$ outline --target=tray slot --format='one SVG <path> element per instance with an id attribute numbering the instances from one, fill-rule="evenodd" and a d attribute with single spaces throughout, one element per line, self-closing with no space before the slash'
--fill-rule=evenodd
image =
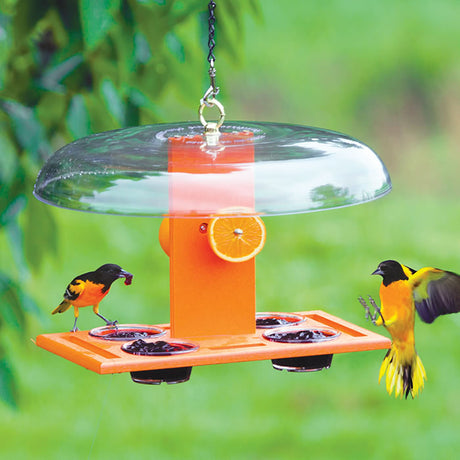
<path id="1" fill-rule="evenodd" d="M 307 317 L 313 320 L 321 323 L 331 327 L 354 337 L 363 337 L 366 335 L 358 331 L 342 324 L 317 314 L 308 314 Z"/>
<path id="2" fill-rule="evenodd" d="M 71 337 L 66 338 L 66 341 L 70 342 L 93 353 L 103 357 L 107 359 L 115 359 L 120 357 L 110 352 L 82 339 L 78 337 Z"/>

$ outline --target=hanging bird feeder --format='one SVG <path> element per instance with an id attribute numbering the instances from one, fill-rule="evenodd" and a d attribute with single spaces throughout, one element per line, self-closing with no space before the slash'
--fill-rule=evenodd
<path id="1" fill-rule="evenodd" d="M 170 324 L 120 325 L 122 335 L 114 339 L 114 326 L 95 330 L 38 335 L 37 345 L 100 374 L 130 372 L 134 381 L 144 383 L 175 383 L 188 380 L 192 366 L 198 365 L 271 359 L 275 368 L 293 371 L 310 371 L 329 367 L 334 353 L 390 348 L 390 341 L 386 338 L 321 311 L 256 313 L 255 278 L 255 256 L 263 247 L 266 236 L 262 216 L 312 212 L 363 203 L 382 197 L 391 190 L 391 182 L 384 164 L 370 148 L 352 137 L 328 130 L 288 124 L 253 122 L 224 122 L 226 112 L 217 97 L 214 45 L 214 2 L 210 2 L 209 72 L 211 83 L 199 104 L 199 122 L 148 125 L 100 133 L 75 141 L 56 152 L 46 163 L 38 175 L 34 191 L 35 196 L 45 203 L 69 209 L 99 213 L 163 218 L 160 228 L 160 244 L 170 258 Z M 216 107 L 220 116 L 216 122 L 208 122 L 204 112 L 210 107 Z"/>

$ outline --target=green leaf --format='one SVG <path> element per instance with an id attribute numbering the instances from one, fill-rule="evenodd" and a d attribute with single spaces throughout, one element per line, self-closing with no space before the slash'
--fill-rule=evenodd
<path id="1" fill-rule="evenodd" d="M 110 113 L 120 126 L 125 126 L 126 122 L 126 110 L 125 105 L 118 92 L 115 86 L 111 80 L 105 79 L 102 83 L 101 88 L 101 92 L 106 105 Z"/>
<path id="2" fill-rule="evenodd" d="M 185 62 L 185 53 L 184 48 L 181 42 L 175 33 L 171 31 L 166 34 L 165 38 L 165 42 L 167 47 L 173 56 L 181 63 Z"/>
<path id="3" fill-rule="evenodd" d="M 0 100 L 0 107 L 9 115 L 16 138 L 21 147 L 29 153 L 34 161 L 37 163 L 41 156 L 45 156 L 49 153 L 51 149 L 42 126 L 35 113 L 32 109 L 12 100 Z"/>
<path id="4" fill-rule="evenodd" d="M 85 104 L 84 97 L 81 95 L 75 95 L 71 100 L 67 114 L 66 119 L 67 128 L 70 133 L 72 137 L 77 139 L 91 134 L 91 127 L 89 115 L 88 111 Z"/>
<path id="5" fill-rule="evenodd" d="M 114 15 L 120 10 L 121 0 L 80 0 L 79 5 L 82 31 L 85 44 L 88 49 L 93 49 L 104 39 L 115 22 Z"/>
<path id="6" fill-rule="evenodd" d="M 148 42 L 144 34 L 140 32 L 136 32 L 134 36 L 134 52 L 135 58 L 138 63 L 144 64 L 148 62 L 152 56 L 152 53 Z"/>
<path id="7" fill-rule="evenodd" d="M 4 228 L 10 244 L 10 249 L 13 256 L 14 263 L 18 271 L 19 277 L 23 279 L 27 278 L 29 276 L 29 272 L 26 261 L 25 257 L 24 248 L 24 241 L 22 229 L 16 220 L 12 220 Z"/>
<path id="8" fill-rule="evenodd" d="M 42 321 L 47 318 L 40 309 L 32 297 L 27 294 L 24 289 L 8 276 L 4 273 L 0 272 L 0 313 L 2 313 L 2 307 L 7 301 L 9 304 L 10 310 L 6 313 L 15 317 L 11 321 L 11 322 L 20 326 L 21 331 L 25 325 L 25 321 L 24 312 L 30 313 L 37 317 Z"/>
<path id="9" fill-rule="evenodd" d="M 57 255 L 58 250 L 57 245 L 57 226 L 49 206 L 42 203 L 35 199 L 31 199 L 26 209 L 24 225 L 24 247 L 26 259 L 33 270 L 38 270 L 42 264 L 47 254 Z M 36 232 L 39 228 L 39 233 Z"/>
<path id="10" fill-rule="evenodd" d="M 27 203 L 27 199 L 25 195 L 19 195 L 10 201 L 8 205 L 0 215 L 0 226 L 6 226 L 11 223 L 17 220 L 18 214 L 25 208 Z"/>
<path id="11" fill-rule="evenodd" d="M 135 88 L 130 88 L 129 93 L 129 99 L 133 105 L 140 108 L 144 108 L 149 110 L 159 117 L 164 116 L 162 111 L 160 107 L 152 102 L 148 97 L 139 90 Z"/>
<path id="12" fill-rule="evenodd" d="M 37 317 L 42 321 L 47 321 L 48 319 L 41 310 L 38 305 L 31 296 L 27 294 L 24 290 L 20 289 L 19 288 L 18 293 L 19 300 L 23 310 L 28 313 L 32 314 Z"/>
<path id="13" fill-rule="evenodd" d="M 112 79 L 118 82 L 128 82 L 136 71 L 137 61 L 136 63 L 134 36 L 133 26 L 130 24 L 123 23 L 114 28 L 110 34 L 111 42 L 114 48 L 114 52 L 117 57 L 116 61 L 117 67 L 117 74 L 112 77 L 109 75 L 104 76 L 104 78 Z"/>
<path id="14" fill-rule="evenodd" d="M 19 331 L 24 331 L 25 319 L 18 293 L 18 289 L 15 288 L 15 283 L 8 277 L 0 273 L 0 318 L 9 326 Z"/>
<path id="15" fill-rule="evenodd" d="M 61 93 L 65 92 L 65 87 L 61 82 L 68 76 L 77 68 L 78 68 L 83 61 L 83 58 L 81 54 L 76 54 L 55 66 L 46 70 L 42 75 L 38 82 L 39 86 L 44 89 L 51 91 L 61 92 Z"/>
<path id="16" fill-rule="evenodd" d="M 5 130 L 0 130 L 0 185 L 2 186 L 0 189 L 0 196 L 3 190 L 4 184 L 8 184 L 12 182 L 16 174 L 18 163 L 17 159 L 16 148 L 10 138 L 8 134 Z"/>
<path id="17" fill-rule="evenodd" d="M 0 89 L 1 91 L 4 87 L 5 76 L 7 71 L 7 66 L 6 64 L 10 56 L 9 57 L 12 42 L 11 37 L 11 18 L 4 14 L 0 12 Z"/>
<path id="18" fill-rule="evenodd" d="M 0 359 L 0 398 L 12 408 L 17 408 L 18 398 L 18 394 L 13 373 L 9 361 L 4 357 Z"/>

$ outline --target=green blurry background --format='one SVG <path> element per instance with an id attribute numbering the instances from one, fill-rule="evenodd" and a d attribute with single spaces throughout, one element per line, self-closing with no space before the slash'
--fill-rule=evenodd
<path id="1" fill-rule="evenodd" d="M 273 371 L 270 361 L 196 367 L 188 384 L 149 387 L 132 383 L 128 374 L 100 376 L 35 347 L 33 339 L 37 334 L 71 329 L 72 314 L 49 317 L 72 276 L 113 261 L 136 275 L 129 289 L 117 282 L 102 305 L 102 312 L 123 322 L 156 323 L 169 321 L 168 259 L 156 241 L 160 220 L 86 214 L 51 208 L 32 199 L 31 189 L 36 173 L 48 154 L 73 139 L 90 133 L 135 124 L 195 120 L 199 100 L 208 85 L 206 55 L 206 1 L 50 1 L 2 0 L 0 22 L 0 179 L 0 418 L 1 458 L 104 458 L 216 459 L 367 458 L 454 459 L 459 451 L 460 405 L 458 394 L 460 375 L 459 315 L 440 318 L 431 326 L 416 321 L 417 348 L 429 376 L 424 392 L 418 400 L 394 400 L 376 380 L 384 351 L 335 355 L 331 369 L 307 375 Z M 393 179 L 393 193 L 378 201 L 341 210 L 265 219 L 269 238 L 257 261 L 257 310 L 294 311 L 320 308 L 369 329 L 356 296 L 378 293 L 379 280 L 369 276 L 380 260 L 395 258 L 414 268 L 429 265 L 460 272 L 459 204 L 460 78 L 460 4 L 457 0 L 317 1 L 217 1 L 216 69 L 228 119 L 287 122 L 323 127 L 347 133 L 375 148 L 387 166 Z M 102 324 L 90 311 L 83 311 L 78 322 L 82 330 Z"/>

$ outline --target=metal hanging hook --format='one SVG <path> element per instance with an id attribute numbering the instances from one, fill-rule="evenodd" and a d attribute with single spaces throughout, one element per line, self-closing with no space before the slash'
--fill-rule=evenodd
<path id="1" fill-rule="evenodd" d="M 213 90 L 213 97 L 214 97 L 218 94 L 220 89 L 216 85 L 216 70 L 214 66 L 214 60 L 211 60 L 210 65 L 209 73 L 211 85 L 211 87 Z"/>
<path id="2" fill-rule="evenodd" d="M 218 130 L 222 125 L 224 121 L 225 117 L 225 113 L 224 106 L 216 99 L 213 97 L 207 100 L 203 100 L 199 108 L 199 118 L 202 125 L 206 128 L 206 132 Z M 214 123 L 206 121 L 203 114 L 205 107 L 214 107 L 215 105 L 219 111 L 219 116 L 218 121 Z"/>

